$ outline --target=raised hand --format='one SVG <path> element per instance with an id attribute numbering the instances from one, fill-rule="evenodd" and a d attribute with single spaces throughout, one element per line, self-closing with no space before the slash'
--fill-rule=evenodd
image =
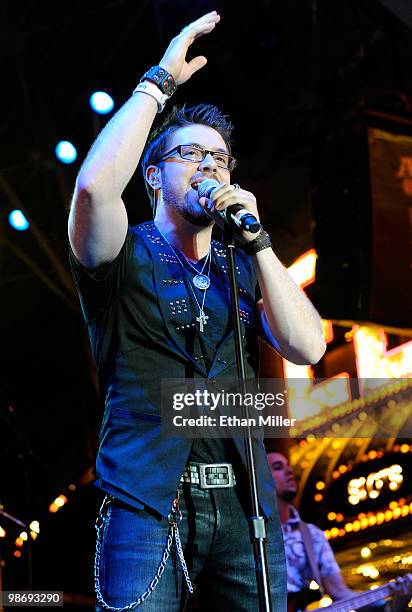
<path id="1" fill-rule="evenodd" d="M 196 39 L 213 31 L 220 18 L 216 11 L 214 11 L 203 16 L 182 29 L 180 33 L 172 39 L 159 65 L 172 74 L 177 85 L 184 83 L 197 71 L 206 65 L 207 61 L 206 57 L 202 56 L 198 56 L 187 62 L 186 57 L 188 49 Z"/>

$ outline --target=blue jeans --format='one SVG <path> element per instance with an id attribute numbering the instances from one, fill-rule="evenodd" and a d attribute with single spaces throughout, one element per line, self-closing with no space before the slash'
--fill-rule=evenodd
<path id="1" fill-rule="evenodd" d="M 245 507 L 245 494 L 238 488 L 200 490 L 196 485 L 184 484 L 180 486 L 180 507 L 183 516 L 179 529 L 184 555 L 191 581 L 196 584 L 196 598 L 189 596 L 183 572 L 178 558 L 177 577 L 173 570 L 172 557 L 168 559 L 164 571 L 152 593 L 139 607 L 148 612 L 177 612 L 185 610 L 206 610 L 216 612 L 258 612 L 259 608 L 256 583 L 255 566 Z M 169 530 L 168 521 L 147 510 L 136 510 L 125 505 L 112 498 L 102 516 L 101 555 L 99 565 L 100 590 L 104 600 L 110 606 L 122 608 L 135 601 L 145 592 L 155 575 L 164 550 Z M 267 537 L 267 553 L 273 608 L 273 612 L 286 612 L 286 570 L 283 543 L 278 516 L 266 521 Z M 105 610 L 98 604 L 96 610 Z"/>

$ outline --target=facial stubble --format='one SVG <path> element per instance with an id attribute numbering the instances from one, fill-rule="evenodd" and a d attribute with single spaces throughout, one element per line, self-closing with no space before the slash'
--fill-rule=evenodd
<path id="1" fill-rule="evenodd" d="M 192 190 L 180 195 L 170 189 L 165 185 L 163 187 L 163 201 L 165 206 L 174 208 L 184 219 L 190 223 L 199 227 L 209 227 L 213 221 L 208 213 L 203 209 L 199 203 L 197 194 L 191 193 Z"/>

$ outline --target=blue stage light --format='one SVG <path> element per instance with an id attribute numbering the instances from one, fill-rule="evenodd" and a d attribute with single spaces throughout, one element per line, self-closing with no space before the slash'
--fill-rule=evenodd
<path id="1" fill-rule="evenodd" d="M 69 164 L 73 163 L 77 157 L 77 153 L 76 149 L 72 143 L 68 141 L 60 141 L 55 148 L 55 152 L 56 156 L 62 163 Z"/>
<path id="2" fill-rule="evenodd" d="M 114 106 L 114 102 L 112 97 L 107 93 L 103 91 L 97 91 L 92 94 L 89 101 L 92 110 L 99 114 L 108 114 L 113 110 Z"/>
<path id="3" fill-rule="evenodd" d="M 29 227 L 29 223 L 25 216 L 21 210 L 16 209 L 9 213 L 8 219 L 11 226 L 16 230 L 21 231 L 26 231 Z"/>

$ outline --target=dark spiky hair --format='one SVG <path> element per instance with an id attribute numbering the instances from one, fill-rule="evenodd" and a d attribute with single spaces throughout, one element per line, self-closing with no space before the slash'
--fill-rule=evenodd
<path id="1" fill-rule="evenodd" d="M 289 451 L 291 444 L 289 440 L 285 439 L 264 438 L 264 443 L 265 449 L 267 454 L 272 453 L 278 453 L 284 455 L 287 459 L 289 456 Z"/>
<path id="2" fill-rule="evenodd" d="M 154 191 L 147 182 L 145 178 L 147 166 L 158 163 L 164 152 L 165 152 L 169 136 L 178 129 L 191 124 L 201 124 L 215 129 L 222 137 L 225 142 L 229 153 L 231 152 L 231 138 L 233 127 L 227 116 L 222 113 L 216 106 L 209 104 L 201 104 L 191 107 L 184 105 L 181 107 L 174 106 L 170 112 L 165 118 L 161 125 L 151 133 L 142 156 L 142 171 L 145 184 L 151 203 L 153 211 L 155 206 L 154 197 Z"/>

